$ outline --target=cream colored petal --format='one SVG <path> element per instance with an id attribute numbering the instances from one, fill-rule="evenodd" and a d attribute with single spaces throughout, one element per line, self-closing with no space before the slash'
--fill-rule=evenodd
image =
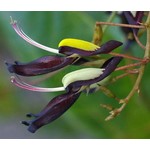
<path id="1" fill-rule="evenodd" d="M 81 70 L 74 71 L 65 75 L 62 80 L 62 82 L 65 88 L 71 83 L 76 82 L 74 81 L 88 80 L 96 78 L 102 74 L 103 74 L 104 69 L 96 68 L 85 68 L 83 69 L 79 69 Z"/>

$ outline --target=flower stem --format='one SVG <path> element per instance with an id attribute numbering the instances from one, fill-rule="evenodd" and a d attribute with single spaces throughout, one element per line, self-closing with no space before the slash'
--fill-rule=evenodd
<path id="1" fill-rule="evenodd" d="M 126 103 L 128 102 L 130 98 L 134 95 L 135 92 L 139 90 L 139 86 L 143 76 L 146 64 L 145 62 L 144 65 L 143 63 L 139 69 L 139 74 L 135 83 L 132 90 L 131 91 L 125 99 Z M 149 11 L 148 17 L 146 22 L 147 30 L 147 39 L 145 52 L 144 57 L 145 61 L 146 59 L 149 60 L 150 58 L 150 13 Z"/>
<path id="2" fill-rule="evenodd" d="M 147 38 L 146 49 L 144 57 L 149 59 L 150 57 L 150 13 L 149 11 L 148 17 L 146 22 L 147 26 Z"/>
<path id="3" fill-rule="evenodd" d="M 120 108 L 121 112 L 122 111 L 124 107 L 125 107 L 127 103 L 130 99 L 135 93 L 137 91 L 139 91 L 139 86 L 141 82 L 144 72 L 146 64 L 147 63 L 145 63 L 141 65 L 139 69 L 139 73 L 136 81 L 132 89 L 126 98 L 124 99 L 125 103 L 123 103 L 123 104 Z M 150 11 L 146 22 L 148 26 L 147 27 L 147 37 L 146 48 L 144 56 L 144 59 L 149 59 L 150 57 Z"/>
<path id="4" fill-rule="evenodd" d="M 131 64 L 119 67 L 114 70 L 117 71 L 118 71 L 127 69 L 131 67 L 140 66 L 142 63 L 143 65 L 143 62 L 139 62 L 137 63 Z"/>
<path id="5" fill-rule="evenodd" d="M 144 50 L 146 49 L 144 45 L 140 42 L 139 38 L 134 34 L 134 37 L 139 46 Z"/>
<path id="6" fill-rule="evenodd" d="M 136 57 L 125 54 L 121 54 L 113 52 L 108 53 L 114 56 L 120 56 L 125 58 L 139 61 L 143 61 L 143 59 L 141 58 Z"/>
<path id="7" fill-rule="evenodd" d="M 139 73 L 135 83 L 132 89 L 129 93 L 127 97 L 121 100 L 120 99 L 120 103 L 122 103 L 121 107 L 118 108 L 113 110 L 114 111 L 109 112 L 112 114 L 105 119 L 108 120 L 112 119 L 119 114 L 120 114 L 120 113 L 125 107 L 131 98 L 135 93 L 140 91 L 139 88 L 144 72 L 146 64 L 149 62 L 150 56 L 150 13 L 149 11 L 148 17 L 146 22 L 147 32 L 147 38 L 146 47 L 143 60 L 149 60 L 144 62 L 146 63 L 142 63 L 139 69 Z"/>
<path id="8" fill-rule="evenodd" d="M 96 22 L 96 24 L 105 25 L 117 26 L 131 28 L 136 28 L 143 29 L 146 27 L 143 25 L 138 25 L 124 24 L 120 23 L 106 22 Z"/>

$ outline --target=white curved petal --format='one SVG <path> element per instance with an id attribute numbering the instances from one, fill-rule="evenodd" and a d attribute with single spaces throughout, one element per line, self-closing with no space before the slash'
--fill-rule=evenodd
<path id="1" fill-rule="evenodd" d="M 86 68 L 82 69 L 79 69 L 81 70 L 74 71 L 65 75 L 62 80 L 62 82 L 65 88 L 71 83 L 76 82 L 74 81 L 88 80 L 93 79 L 101 75 L 105 69 L 95 68 Z"/>

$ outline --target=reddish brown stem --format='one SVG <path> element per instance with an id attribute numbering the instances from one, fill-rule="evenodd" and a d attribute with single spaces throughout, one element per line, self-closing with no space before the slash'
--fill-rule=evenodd
<path id="1" fill-rule="evenodd" d="M 144 63 L 145 62 L 140 62 L 132 64 L 131 64 L 120 67 L 116 68 L 115 72 L 116 71 L 124 70 L 132 67 L 138 66 Z"/>
<path id="2" fill-rule="evenodd" d="M 137 28 L 142 29 L 146 27 L 143 25 L 137 25 L 123 24 L 119 23 L 107 22 L 96 22 L 97 25 L 100 25 L 98 24 L 102 25 L 106 25 L 117 26 L 131 28 Z"/>
<path id="3" fill-rule="evenodd" d="M 130 56 L 125 54 L 121 54 L 112 52 L 108 53 L 114 56 L 119 56 L 130 59 L 139 61 L 143 61 L 143 59 L 136 57 Z"/>
<path id="4" fill-rule="evenodd" d="M 147 48 L 140 42 L 140 41 L 138 37 L 134 34 L 134 37 L 138 45 L 144 50 Z"/>

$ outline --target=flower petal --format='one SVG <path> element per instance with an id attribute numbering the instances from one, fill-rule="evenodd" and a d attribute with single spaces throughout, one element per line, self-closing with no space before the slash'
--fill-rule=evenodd
<path id="1" fill-rule="evenodd" d="M 123 44 L 123 43 L 115 40 L 111 40 L 105 43 L 106 44 L 100 45 L 102 46 L 98 49 L 97 50 L 94 55 L 99 54 L 106 54 L 110 52 Z"/>
<path id="2" fill-rule="evenodd" d="M 8 67 L 9 72 L 19 74 L 17 75 L 28 76 L 34 76 L 48 73 L 54 71 L 55 71 L 64 67 L 70 64 L 72 64 L 75 59 L 76 58 L 71 57 L 67 57 L 53 56 L 45 56 L 43 57 L 42 57 L 31 62 L 27 63 L 21 63 L 15 62 L 15 64 L 11 64 L 7 63 L 6 64 Z"/>
<path id="3" fill-rule="evenodd" d="M 45 125 L 50 123 L 58 118 L 67 110 L 71 107 L 78 98 L 79 97 L 81 93 L 75 92 L 70 92 L 57 96 L 51 100 L 43 110 L 39 113 L 34 115 L 33 113 L 27 115 L 30 117 L 34 117 L 36 118 L 30 121 L 23 121 L 22 123 L 28 126 L 29 126 L 28 130 L 33 133 L 41 127 Z"/>
<path id="4" fill-rule="evenodd" d="M 129 24 L 134 25 L 139 25 L 139 21 L 141 21 L 144 13 L 143 12 L 139 12 L 135 14 L 137 15 L 134 17 L 130 11 L 126 11 L 124 12 L 123 12 L 125 17 Z M 137 28 L 132 28 L 133 33 L 136 35 L 137 35 L 139 29 Z"/>
<path id="5" fill-rule="evenodd" d="M 26 41 L 32 45 L 33 45 L 46 51 L 58 54 L 60 52 L 56 49 L 54 49 L 43 45 L 35 41 L 26 35 L 19 26 L 18 27 L 17 21 L 16 21 L 11 18 L 11 24 L 16 33 L 22 38 Z"/>
<path id="6" fill-rule="evenodd" d="M 99 79 L 101 80 L 105 78 L 107 76 L 111 74 L 117 67 L 117 66 L 123 58 L 124 57 L 117 56 L 115 57 L 113 57 L 109 59 L 103 64 L 102 68 L 106 68 L 105 69 L 103 73 Z"/>
<path id="7" fill-rule="evenodd" d="M 102 67 L 103 71 L 103 73 L 99 73 L 99 76 L 95 75 L 92 76 L 93 72 L 94 74 L 94 69 L 93 71 L 89 71 L 88 74 L 86 74 L 85 80 L 80 80 L 80 78 L 77 78 L 79 79 L 71 82 L 70 83 L 66 88 L 66 90 L 70 90 L 71 89 L 73 90 L 78 88 L 79 87 L 84 86 L 88 86 L 101 81 L 111 74 L 116 68 L 117 66 L 123 58 L 118 56 L 115 57 L 113 57 L 109 59 L 104 63 Z M 76 71 L 76 76 L 78 76 L 78 74 Z M 100 68 L 99 71 L 101 72 Z M 97 69 L 99 68 L 94 68 Z M 80 75 L 81 77 L 81 74 Z"/>
<path id="8" fill-rule="evenodd" d="M 104 44 L 100 47 L 92 43 L 86 41 L 75 39 L 65 39 L 61 41 L 59 45 L 59 52 L 66 55 L 71 55 L 75 53 L 80 55 L 81 56 L 90 56 L 100 54 L 104 54 L 108 53 L 114 49 L 122 45 L 122 43 L 118 41 L 112 40 L 109 41 Z"/>
<path id="9" fill-rule="evenodd" d="M 137 11 L 136 14 L 135 19 L 137 23 L 140 23 L 141 22 L 144 15 L 144 11 Z"/>
<path id="10" fill-rule="evenodd" d="M 62 80 L 62 82 L 65 88 L 69 87 L 68 86 L 68 85 L 73 84 L 76 82 L 81 81 L 81 82 L 84 81 L 82 82 L 88 81 L 92 79 L 94 79 L 98 77 L 103 74 L 104 70 L 105 69 L 95 68 L 86 68 L 78 70 L 77 70 L 69 73 L 64 76 Z"/>

